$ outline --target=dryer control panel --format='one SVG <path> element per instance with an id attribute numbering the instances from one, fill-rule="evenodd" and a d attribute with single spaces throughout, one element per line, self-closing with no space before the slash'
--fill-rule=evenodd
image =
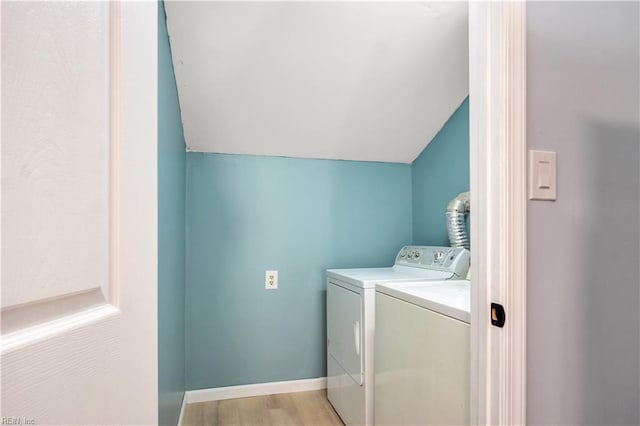
<path id="1" fill-rule="evenodd" d="M 399 252 L 394 263 L 398 265 L 452 272 L 458 277 L 462 278 L 466 277 L 470 262 L 470 253 L 467 249 L 459 247 L 421 246 L 405 246 Z"/>

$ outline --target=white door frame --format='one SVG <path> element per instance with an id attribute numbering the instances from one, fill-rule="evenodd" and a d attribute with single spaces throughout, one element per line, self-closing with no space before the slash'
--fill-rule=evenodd
<path id="1" fill-rule="evenodd" d="M 526 123 L 526 3 L 521 1 L 487 2 L 469 3 L 470 65 L 470 140 L 471 238 L 473 258 L 471 269 L 472 284 L 471 369 L 471 424 L 521 425 L 526 423 L 526 185 L 527 178 Z M 503 304 L 506 314 L 504 329 L 492 326 L 490 320 L 490 302 Z"/>

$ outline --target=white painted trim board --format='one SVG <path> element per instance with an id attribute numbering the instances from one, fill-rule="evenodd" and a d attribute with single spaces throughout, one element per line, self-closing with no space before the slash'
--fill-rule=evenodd
<path id="1" fill-rule="evenodd" d="M 214 401 L 239 398 L 268 395 L 319 390 L 327 388 L 326 377 L 320 377 L 309 379 L 253 384 L 214 388 L 186 391 L 183 402 L 183 406 L 187 404 Z"/>
<path id="2" fill-rule="evenodd" d="M 526 127 L 526 3 L 519 1 L 509 2 L 471 2 L 469 6 L 470 26 L 470 122 L 471 240 L 472 312 L 471 343 L 471 424 L 522 425 L 526 423 L 526 203 L 527 196 Z M 507 316 L 504 328 L 493 327 L 489 320 L 490 302 L 503 304 Z"/>

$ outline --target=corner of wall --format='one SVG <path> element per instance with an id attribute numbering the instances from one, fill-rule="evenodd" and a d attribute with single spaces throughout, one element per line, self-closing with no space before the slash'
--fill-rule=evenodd
<path id="1" fill-rule="evenodd" d="M 158 359 L 158 422 L 163 425 L 175 425 L 178 421 L 186 386 L 185 375 L 185 220 L 186 195 L 185 168 L 186 152 L 174 74 L 164 11 L 164 2 L 158 2 L 158 154 Z"/>
<path id="2" fill-rule="evenodd" d="M 467 96 L 461 103 L 434 138 L 429 142 L 421 153 L 411 165 L 412 205 L 412 236 L 413 244 L 444 245 L 449 245 L 446 229 L 445 214 L 447 203 L 458 194 L 469 190 L 469 97 Z"/>

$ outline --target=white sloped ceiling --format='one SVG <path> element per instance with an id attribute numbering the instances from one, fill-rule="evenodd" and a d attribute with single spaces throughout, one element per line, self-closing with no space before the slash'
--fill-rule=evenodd
<path id="1" fill-rule="evenodd" d="M 165 5 L 187 149 L 191 151 L 278 156 L 410 163 L 415 159 L 468 94 L 468 41 L 467 2 L 242 2 L 166 1 Z"/>

